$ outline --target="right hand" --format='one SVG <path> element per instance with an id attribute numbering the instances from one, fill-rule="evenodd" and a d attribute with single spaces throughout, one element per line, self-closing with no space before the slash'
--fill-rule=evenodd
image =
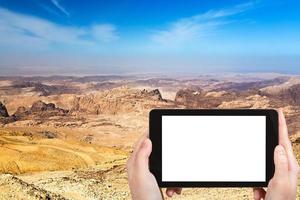
<path id="1" fill-rule="evenodd" d="M 273 177 L 270 181 L 266 192 L 263 188 L 254 188 L 254 200 L 260 200 L 262 199 L 267 200 L 296 200 L 297 191 L 299 167 L 298 163 L 293 152 L 292 146 L 290 141 L 288 137 L 288 131 L 285 119 L 282 110 L 278 110 L 279 118 L 279 145 L 275 148 L 274 155 L 275 169 L 275 173 Z"/>
<path id="2" fill-rule="evenodd" d="M 293 152 L 292 146 L 288 136 L 288 131 L 285 118 L 283 113 L 281 109 L 278 110 L 279 120 L 279 145 L 275 148 L 274 155 L 275 169 L 275 173 L 273 177 L 270 181 L 266 192 L 263 188 L 253 188 L 254 194 L 254 200 L 260 200 L 262 199 L 267 200 L 295 200 L 297 195 L 298 175 L 300 169 L 297 161 Z M 172 197 L 174 193 L 172 190 L 166 193 L 170 197 Z"/>

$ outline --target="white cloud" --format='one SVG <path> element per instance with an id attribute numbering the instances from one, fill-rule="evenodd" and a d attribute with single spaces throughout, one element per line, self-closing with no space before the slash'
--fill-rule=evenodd
<path id="1" fill-rule="evenodd" d="M 116 27 L 114 25 L 108 24 L 104 24 L 100 25 L 96 25 L 92 27 L 92 33 L 95 38 L 100 41 L 104 42 L 108 42 L 113 41 L 117 39 L 118 39 L 118 37 L 116 33 Z"/>
<path id="2" fill-rule="evenodd" d="M 0 44 L 7 44 L 11 46 L 12 44 L 19 45 L 28 45 L 32 46 L 37 45 L 63 44 L 80 45 L 89 45 L 96 44 L 100 42 L 108 42 L 113 40 L 117 38 L 116 30 L 115 26 L 107 24 L 101 24 L 88 27 L 67 26 L 61 25 L 51 22 L 47 20 L 32 16 L 16 13 L 0 7 Z"/>
<path id="3" fill-rule="evenodd" d="M 57 8 L 63 13 L 67 16 L 68 16 L 69 18 L 70 14 L 59 2 L 59 0 L 51 0 L 51 1 L 56 8 Z"/>
<path id="4" fill-rule="evenodd" d="M 222 25 L 229 23 L 228 17 L 236 15 L 245 12 L 253 7 L 254 3 L 250 2 L 249 3 L 241 4 L 235 6 L 227 9 L 211 10 L 205 13 L 185 18 L 180 19 L 172 23 L 171 23 L 169 27 L 163 30 L 156 30 L 152 36 L 151 35 L 152 40 L 160 44 L 170 46 L 178 45 L 186 42 L 190 42 L 198 39 L 213 32 Z"/>

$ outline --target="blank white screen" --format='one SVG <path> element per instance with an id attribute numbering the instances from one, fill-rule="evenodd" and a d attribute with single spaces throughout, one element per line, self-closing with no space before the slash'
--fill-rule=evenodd
<path id="1" fill-rule="evenodd" d="M 266 147 L 266 116 L 162 116 L 162 181 L 217 181 L 230 182 L 234 181 L 241 182 L 254 182 L 265 181 L 266 159 L 265 155 Z"/>

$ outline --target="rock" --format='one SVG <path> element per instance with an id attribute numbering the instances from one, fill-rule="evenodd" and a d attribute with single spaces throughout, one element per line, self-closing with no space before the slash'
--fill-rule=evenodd
<path id="1" fill-rule="evenodd" d="M 287 79 L 286 77 L 276 77 L 278 78 L 264 80 L 260 81 L 246 82 L 248 81 L 242 82 L 225 82 L 220 83 L 216 86 L 218 89 L 219 90 L 223 90 L 231 92 L 244 92 L 250 90 L 257 90 L 261 88 L 279 84 L 283 83 L 288 80 Z"/>
<path id="2" fill-rule="evenodd" d="M 83 137 L 82 140 L 83 141 L 87 143 L 91 144 L 94 139 L 94 136 L 91 134 L 88 135 Z"/>
<path id="3" fill-rule="evenodd" d="M 33 92 L 34 91 L 38 92 L 41 96 L 47 96 L 57 94 L 67 94 L 76 93 L 79 91 L 71 87 L 63 85 L 49 85 L 43 84 L 39 82 L 25 81 L 18 81 L 14 83 L 13 87 L 16 88 L 33 88 Z"/>
<path id="4" fill-rule="evenodd" d="M 4 185 L 6 189 L 5 192 L 1 194 L 2 199 L 34 199 L 47 200 L 51 199 L 56 200 L 63 200 L 67 199 L 63 196 L 59 194 L 54 193 L 38 187 L 32 184 L 30 184 L 20 179 L 13 175 L 7 174 L 1 174 L 0 177 L 0 184 L 3 188 Z"/>
<path id="5" fill-rule="evenodd" d="M 29 109 L 28 109 L 23 106 L 19 107 L 18 108 L 14 114 L 12 115 L 18 118 L 22 117 L 28 114 L 29 114 Z"/>
<path id="6" fill-rule="evenodd" d="M 77 112 L 75 111 L 82 112 L 93 114 L 100 114 L 100 104 L 99 106 L 96 102 L 96 97 L 93 95 L 87 95 L 83 96 L 78 96 L 74 97 L 74 98 L 71 104 L 72 109 L 70 110 Z"/>
<path id="7" fill-rule="evenodd" d="M 0 103 L 0 117 L 9 117 L 9 115 L 6 108 L 4 104 L 3 105 L 1 101 Z"/>
<path id="8" fill-rule="evenodd" d="M 287 83 L 279 85 L 267 87 L 260 90 L 260 94 L 263 95 L 267 96 L 271 98 L 277 99 L 286 103 L 286 105 L 290 104 L 300 106 L 300 83 L 294 84 L 290 84 L 288 81 Z"/>
<path id="9" fill-rule="evenodd" d="M 34 102 L 30 108 L 26 108 L 23 106 L 19 107 L 14 114 L 8 117 L 4 118 L 0 121 L 2 124 L 6 124 L 21 120 L 25 120 L 34 119 L 44 121 L 44 120 L 48 120 L 49 117 L 58 116 L 65 116 L 67 115 L 69 111 L 64 109 L 58 108 L 52 103 L 44 103 L 44 102 L 39 100 L 39 101 Z"/>
<path id="10" fill-rule="evenodd" d="M 39 101 L 34 102 L 30 109 L 29 108 L 28 114 L 30 114 L 42 116 L 48 117 L 53 116 L 59 116 L 66 115 L 68 112 L 68 110 L 66 110 L 59 108 L 56 107 L 55 104 L 51 103 L 44 103 L 44 102 L 39 100 Z M 21 108 L 19 109 L 23 110 L 25 109 Z"/>
<path id="11" fill-rule="evenodd" d="M 224 100 L 229 101 L 235 98 L 236 98 L 236 94 L 234 92 L 230 93 L 228 93 L 224 91 L 216 92 L 217 91 L 211 92 L 206 92 L 200 89 L 195 90 L 189 89 L 181 89 L 183 90 L 179 90 L 176 94 L 175 101 L 177 104 L 181 104 L 184 105 L 189 108 L 215 108 L 219 106 Z"/>
<path id="12" fill-rule="evenodd" d="M 189 107 L 196 107 L 200 106 L 199 104 L 200 100 L 204 95 L 204 94 L 203 90 L 199 90 L 185 89 L 180 89 L 176 94 L 175 98 L 175 102 L 181 104 L 185 105 Z"/>
<path id="13" fill-rule="evenodd" d="M 48 139 L 52 139 L 57 138 L 57 134 L 50 131 L 42 131 L 44 132 L 40 132 L 42 136 Z"/>
<path id="14" fill-rule="evenodd" d="M 166 103 L 158 89 L 148 91 L 148 90 L 131 89 L 125 86 L 126 87 L 121 87 L 103 91 L 103 92 L 92 93 L 85 95 L 75 96 L 70 104 L 71 110 L 74 114 L 80 112 L 91 114 L 114 114 L 112 115 L 131 112 L 138 112 L 142 109 L 150 109 L 154 107 L 158 107 Z"/>
<path id="15" fill-rule="evenodd" d="M 49 103 L 47 104 L 42 101 L 39 100 L 39 101 L 34 102 L 30 110 L 33 112 L 36 112 L 50 110 L 55 110 L 56 108 L 55 109 L 55 104 L 51 103 Z"/>
<path id="16" fill-rule="evenodd" d="M 291 86 L 291 87 L 288 91 L 287 93 L 291 100 L 291 101 L 297 105 L 300 105 L 300 84 L 295 85 Z"/>
<path id="17" fill-rule="evenodd" d="M 145 96 L 154 100 L 162 101 L 163 99 L 161 94 L 159 90 L 157 89 L 152 90 L 150 91 L 143 89 L 141 92 L 141 94 Z"/>
<path id="18" fill-rule="evenodd" d="M 10 118 L 5 105 L 0 102 L 0 124 L 6 124 L 11 121 L 12 121 Z"/>
<path id="19" fill-rule="evenodd" d="M 223 103 L 219 105 L 218 108 L 225 109 L 233 109 L 242 108 L 261 109 L 266 109 L 271 107 L 270 105 L 270 101 L 267 97 L 258 95 L 254 95 L 243 98 L 242 98 L 231 101 L 227 101 L 221 102 Z"/>

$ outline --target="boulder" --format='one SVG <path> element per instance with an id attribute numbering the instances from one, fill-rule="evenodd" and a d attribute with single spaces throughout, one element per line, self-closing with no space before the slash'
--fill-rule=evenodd
<path id="1" fill-rule="evenodd" d="M 1 101 L 0 103 L 0 117 L 9 117 L 9 115 L 5 106 Z"/>
<path id="2" fill-rule="evenodd" d="M 30 110 L 33 112 L 36 112 L 50 110 L 54 110 L 56 109 L 55 104 L 51 103 L 47 103 L 49 104 L 42 102 L 44 101 L 39 100 L 39 101 L 34 102 Z"/>

